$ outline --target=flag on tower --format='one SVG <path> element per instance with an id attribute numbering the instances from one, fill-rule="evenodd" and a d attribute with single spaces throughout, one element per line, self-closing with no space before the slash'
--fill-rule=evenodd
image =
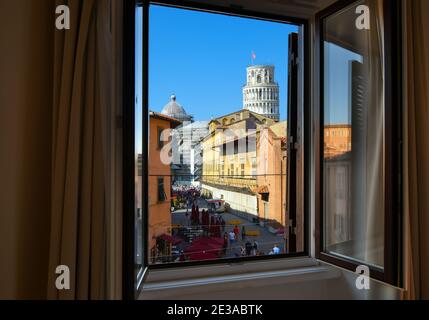
<path id="1" fill-rule="evenodd" d="M 251 56 L 253 62 L 256 58 L 256 54 L 252 51 Z"/>

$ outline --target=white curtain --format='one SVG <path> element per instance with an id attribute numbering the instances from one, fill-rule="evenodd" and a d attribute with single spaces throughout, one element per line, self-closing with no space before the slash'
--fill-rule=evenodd
<path id="1" fill-rule="evenodd" d="M 371 12 L 377 13 L 372 18 L 371 24 L 372 26 L 368 39 L 368 49 L 367 58 L 368 78 L 367 92 L 368 96 L 366 150 L 366 200 L 365 204 L 366 220 L 366 226 L 361 230 L 365 233 L 362 239 L 366 239 L 364 251 L 364 260 L 384 267 L 384 215 L 385 209 L 383 204 L 384 194 L 384 151 L 384 119 L 385 101 L 384 97 L 385 93 L 384 64 L 384 41 L 383 0 L 372 0 L 368 2 Z"/>

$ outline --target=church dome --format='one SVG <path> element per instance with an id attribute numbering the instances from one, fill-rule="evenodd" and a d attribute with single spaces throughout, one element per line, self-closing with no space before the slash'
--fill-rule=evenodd
<path id="1" fill-rule="evenodd" d="M 164 106 L 164 107 L 161 113 L 170 117 L 172 117 L 179 120 L 183 122 L 186 121 L 192 121 L 192 116 L 188 115 L 185 110 L 180 104 L 176 102 L 176 97 L 177 96 L 173 95 L 170 98 L 170 102 Z"/>

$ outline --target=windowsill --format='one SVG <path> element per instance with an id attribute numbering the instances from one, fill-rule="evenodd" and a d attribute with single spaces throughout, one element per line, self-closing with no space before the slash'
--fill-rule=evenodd
<path id="1" fill-rule="evenodd" d="M 308 257 L 303 258 L 287 258 L 276 260 L 272 260 L 219 265 L 187 267 L 181 267 L 169 269 L 157 270 L 149 270 L 148 276 L 143 287 L 143 290 L 140 299 L 162 299 L 175 298 L 179 297 L 187 292 L 191 292 L 194 294 L 198 292 L 202 293 L 237 288 L 237 285 L 254 287 L 284 284 L 293 282 L 322 280 L 340 277 L 340 271 L 330 266 L 323 265 L 315 259 Z"/>

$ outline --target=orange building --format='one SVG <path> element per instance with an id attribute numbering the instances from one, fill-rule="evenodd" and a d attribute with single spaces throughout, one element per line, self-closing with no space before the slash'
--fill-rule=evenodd
<path id="1" fill-rule="evenodd" d="M 285 213 L 286 209 L 286 181 L 287 161 L 286 138 L 286 122 L 281 122 L 261 130 L 259 139 L 257 145 L 258 160 L 257 177 L 257 187 L 255 191 L 258 195 L 258 210 L 259 218 L 263 221 L 269 221 L 276 222 L 283 227 L 287 226 L 285 223 L 286 217 Z"/>
<path id="2" fill-rule="evenodd" d="M 178 120 L 173 118 L 156 112 L 150 112 L 149 155 L 149 161 L 148 165 L 149 175 L 149 221 L 148 236 L 150 256 L 154 261 L 157 257 L 170 255 L 171 223 L 171 165 L 161 162 L 161 152 L 165 144 L 168 143 L 169 136 L 162 136 L 163 130 L 173 129 L 182 123 Z"/>
<path id="3" fill-rule="evenodd" d="M 324 131 L 324 158 L 330 158 L 335 157 L 346 153 L 351 151 L 352 145 L 352 129 L 351 125 L 342 124 L 338 125 L 331 125 L 325 126 Z"/>
<path id="4" fill-rule="evenodd" d="M 257 146 L 258 155 L 257 188 L 254 188 L 258 198 L 258 212 L 260 220 L 264 222 L 270 232 L 277 232 L 279 236 L 283 236 L 286 241 L 287 252 L 301 252 L 304 250 L 303 235 L 304 230 L 302 213 L 298 212 L 293 222 L 287 211 L 287 122 L 279 122 L 261 130 Z"/>

